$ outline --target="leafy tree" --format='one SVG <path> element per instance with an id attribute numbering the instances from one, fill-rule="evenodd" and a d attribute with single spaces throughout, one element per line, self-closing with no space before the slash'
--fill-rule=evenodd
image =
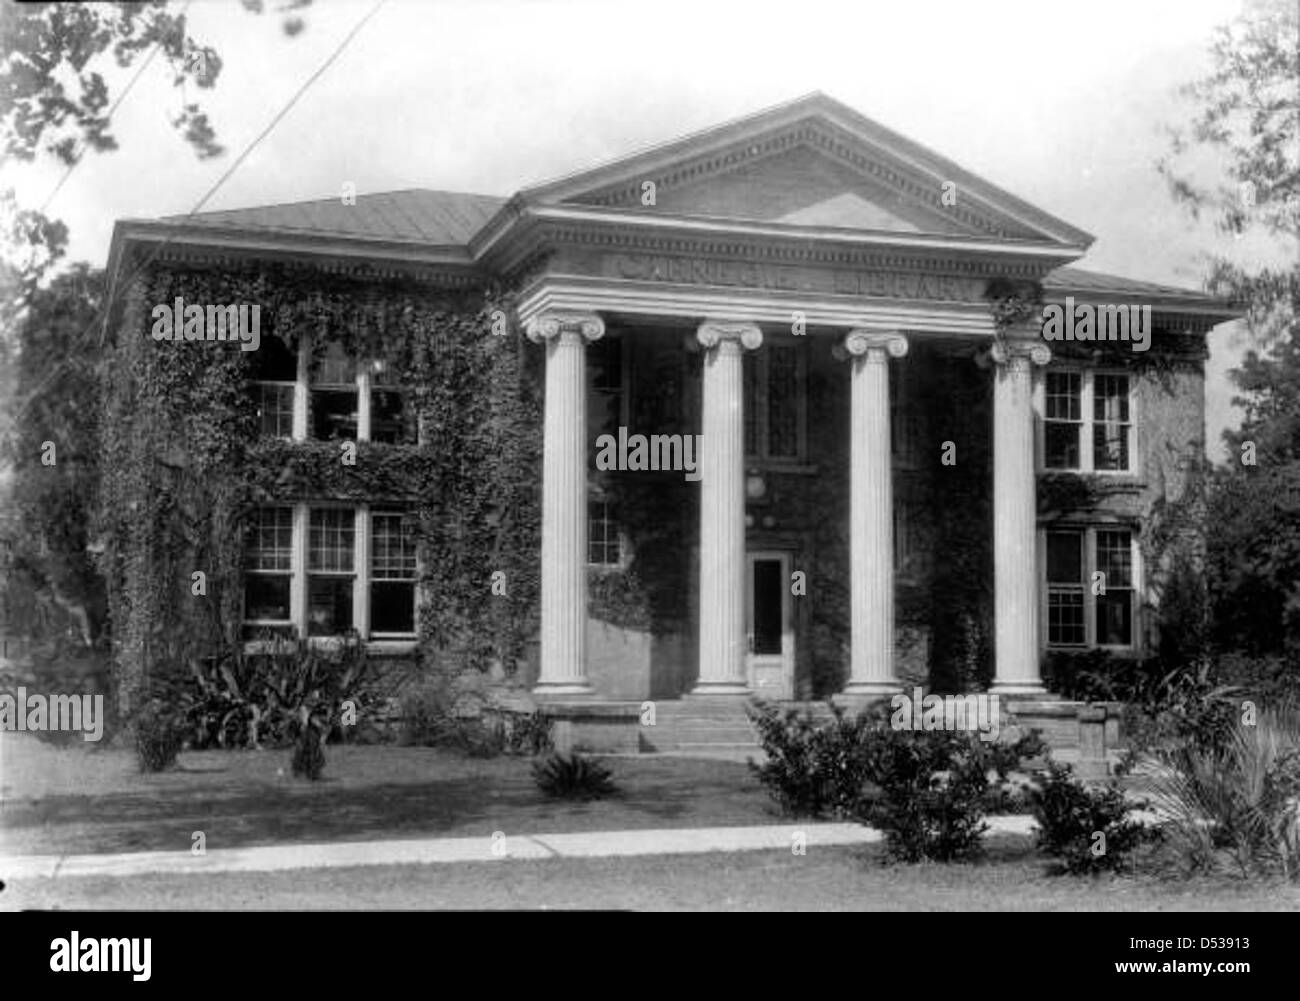
<path id="1" fill-rule="evenodd" d="M 111 129 L 112 95 L 103 72 L 110 57 L 118 67 L 127 68 L 160 55 L 169 67 L 174 85 L 182 90 L 184 104 L 172 124 L 201 159 L 220 155 L 224 150 L 196 92 L 214 88 L 223 66 L 219 54 L 189 33 L 185 6 L 170 0 L 119 3 L 1 3 L 0 16 L 0 139 L 6 156 L 29 162 L 44 154 L 69 167 L 89 152 L 107 152 L 119 148 Z M 46 217 L 43 209 L 22 208 L 8 191 L 0 195 L 0 227 L 15 256 L 5 283 L 10 292 L 31 286 L 63 255 L 66 245 L 67 227 Z M 288 0 L 277 7 L 285 34 L 295 36 L 303 29 L 303 20 L 293 12 L 309 5 L 312 0 Z M 243 8 L 257 14 L 264 10 L 262 0 L 241 0 Z"/>
<path id="2" fill-rule="evenodd" d="M 1255 345 L 1231 376 L 1239 392 L 1233 402 L 1245 409 L 1241 429 L 1224 434 L 1233 454 L 1228 466 L 1216 472 L 1209 495 L 1209 588 L 1217 642 L 1259 653 L 1290 649 L 1300 652 L 1300 339 L 1300 65 L 1300 14 L 1292 0 L 1270 0 L 1253 4 L 1239 19 L 1217 31 L 1212 46 L 1213 70 L 1183 90 L 1200 108 L 1187 126 L 1175 133 L 1170 153 L 1160 165 L 1175 198 L 1196 217 L 1209 216 L 1223 235 L 1261 234 L 1281 246 L 1280 265 L 1242 266 L 1223 253 L 1212 262 L 1208 283 L 1210 290 L 1242 304 Z M 1222 165 L 1223 174 L 1213 187 L 1199 180 L 1196 159 L 1208 155 Z"/>

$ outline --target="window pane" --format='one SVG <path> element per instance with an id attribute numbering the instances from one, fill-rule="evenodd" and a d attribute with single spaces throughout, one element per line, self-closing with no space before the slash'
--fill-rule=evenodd
<path id="1" fill-rule="evenodd" d="M 1105 582 L 1107 589 L 1132 587 L 1132 557 L 1130 532 L 1122 530 L 1108 530 L 1096 532 L 1096 569 L 1105 574 Z"/>
<path id="2" fill-rule="evenodd" d="M 589 503 L 588 516 L 589 539 L 588 562 L 595 565 L 614 566 L 619 565 L 621 557 L 619 531 L 619 525 L 613 507 L 606 502 L 594 501 Z"/>
<path id="3" fill-rule="evenodd" d="M 292 532 L 293 514 L 291 508 L 284 507 L 258 508 L 250 520 L 246 542 L 246 569 L 266 571 L 290 571 L 292 566 Z"/>
<path id="4" fill-rule="evenodd" d="M 310 576 L 309 581 L 309 612 L 308 629 L 309 635 L 329 635 L 343 632 L 352 627 L 352 595 L 353 581 L 351 576 L 331 577 Z"/>
<path id="5" fill-rule="evenodd" d="M 289 349 L 282 339 L 275 336 L 268 337 L 263 332 L 258 350 L 253 353 L 250 375 L 253 381 L 286 382 L 295 382 L 297 378 L 297 353 Z"/>
<path id="6" fill-rule="evenodd" d="M 311 510 L 309 540 L 309 570 L 313 571 L 353 573 L 354 531 L 354 514 L 352 510 L 323 508 Z"/>
<path id="7" fill-rule="evenodd" d="M 314 353 L 312 377 L 311 381 L 313 385 L 355 385 L 357 367 L 339 342 L 331 342 L 323 352 Z"/>
<path id="8" fill-rule="evenodd" d="M 1048 622 L 1048 643 L 1055 645 L 1081 645 L 1085 643 L 1084 613 L 1084 596 L 1082 591 L 1068 591 L 1052 589 L 1049 593 Z"/>
<path id="9" fill-rule="evenodd" d="M 767 405 L 768 445 L 767 454 L 773 457 L 793 458 L 798 456 L 798 353 L 796 347 L 772 346 L 768 354 L 768 398 Z"/>
<path id="10" fill-rule="evenodd" d="M 377 633 L 414 633 L 414 582 L 377 581 L 371 584 L 370 607 L 371 631 Z"/>
<path id="11" fill-rule="evenodd" d="M 1093 467 L 1098 470 L 1123 471 L 1129 469 L 1129 424 L 1099 423 L 1094 425 L 1093 434 Z"/>
<path id="12" fill-rule="evenodd" d="M 371 390 L 371 422 L 370 437 L 372 441 L 397 444 L 405 442 L 409 439 L 402 395 L 394 390 Z"/>
<path id="13" fill-rule="evenodd" d="M 1050 420 L 1079 421 L 1082 415 L 1081 404 L 1081 377 L 1079 373 L 1067 372 L 1047 372 L 1046 377 L 1045 417 Z"/>
<path id="14" fill-rule="evenodd" d="M 587 359 L 592 381 L 591 388 L 600 391 L 622 392 L 622 341 L 621 337 L 607 336 L 596 341 L 594 345 L 588 349 Z"/>
<path id="15" fill-rule="evenodd" d="M 1113 589 L 1108 585 L 1106 594 L 1096 596 L 1096 640 L 1098 644 L 1127 646 L 1131 644 L 1132 630 L 1132 591 L 1127 589 Z"/>
<path id="16" fill-rule="evenodd" d="M 287 621 L 291 618 L 290 607 L 290 577 L 286 575 L 275 575 L 250 573 L 245 575 L 245 603 L 244 618 L 250 620 L 264 620 Z"/>
<path id="17" fill-rule="evenodd" d="M 1081 554 L 1081 532 L 1047 532 L 1047 578 L 1050 583 L 1060 583 L 1079 584 L 1083 583 L 1083 568 Z"/>
<path id="18" fill-rule="evenodd" d="M 291 437 L 293 432 L 293 416 L 295 389 L 293 385 L 259 383 L 254 385 L 254 398 L 256 402 L 260 431 L 264 435 L 278 437 Z"/>
<path id="19" fill-rule="evenodd" d="M 338 439 L 355 440 L 357 435 L 358 418 L 356 389 L 348 390 L 313 390 L 311 394 L 312 435 L 316 438 L 326 440 Z"/>
<path id="20" fill-rule="evenodd" d="M 1044 425 L 1045 466 L 1054 469 L 1079 469 L 1080 447 L 1080 425 L 1047 421 Z"/>
<path id="21" fill-rule="evenodd" d="M 413 579 L 416 574 L 416 541 L 414 520 L 399 513 L 373 513 L 372 518 L 372 576 L 377 579 Z"/>
<path id="22" fill-rule="evenodd" d="M 1097 375 L 1094 380 L 1094 421 L 1129 421 L 1129 400 L 1128 377 L 1119 375 Z"/>

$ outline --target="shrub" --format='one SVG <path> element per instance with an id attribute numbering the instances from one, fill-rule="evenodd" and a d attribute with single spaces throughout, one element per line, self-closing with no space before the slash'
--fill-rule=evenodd
<path id="1" fill-rule="evenodd" d="M 533 764 L 532 769 L 534 780 L 543 793 L 550 797 L 573 800 L 586 800 L 602 798 L 616 792 L 610 771 L 599 763 L 575 753 L 571 755 L 553 753 L 543 760 Z"/>
<path id="2" fill-rule="evenodd" d="M 165 703 L 156 700 L 148 703 L 136 716 L 134 728 L 135 747 L 140 768 L 142 772 L 159 772 L 173 766 L 183 743 L 183 728 L 173 712 Z"/>
<path id="3" fill-rule="evenodd" d="M 1075 777 L 1069 765 L 1050 760 L 1039 785 L 1030 789 L 1029 804 L 1039 827 L 1037 842 L 1039 849 L 1059 861 L 1064 871 L 1073 874 L 1121 871 L 1130 867 L 1133 853 L 1152 836 L 1150 830 L 1128 816 L 1133 810 L 1145 808 L 1146 803 L 1130 803 L 1116 783 L 1112 783 L 1103 788 L 1091 788 Z"/>
<path id="4" fill-rule="evenodd" d="M 795 817 L 857 817 L 869 776 L 864 737 L 870 728 L 884 723 L 878 711 L 868 710 L 851 719 L 842 707 L 830 704 L 830 720 L 819 720 L 809 711 L 788 710 L 783 713 L 770 703 L 752 702 L 746 709 L 757 730 L 767 760 L 760 765 L 751 760 L 748 765 L 784 812 Z"/>
<path id="5" fill-rule="evenodd" d="M 1254 726 L 1237 721 L 1222 747 L 1203 747 L 1190 744 L 1155 752 L 1154 759 L 1162 767 L 1152 779 L 1154 803 L 1167 819 L 1163 826 L 1165 840 L 1179 865 L 1186 871 L 1215 871 L 1227 866 L 1246 876 L 1280 872 L 1291 879 L 1300 878 L 1300 713 L 1294 705 L 1261 711 Z"/>
<path id="6" fill-rule="evenodd" d="M 1042 755 L 1045 746 L 1034 732 L 1013 742 L 986 742 L 971 732 L 940 730 L 895 730 L 884 726 L 870 729 L 867 736 L 868 774 L 879 789 L 879 797 L 866 802 L 860 818 L 885 832 L 887 857 L 909 862 L 927 859 L 946 862 L 970 858 L 980 853 L 982 835 L 987 829 L 984 819 L 993 789 L 1005 789 L 1008 773 L 1026 759 Z"/>
<path id="7" fill-rule="evenodd" d="M 553 749 L 553 720 L 539 710 L 528 713 L 506 713 L 507 724 L 506 731 L 506 752 L 514 754 L 540 755 Z"/>

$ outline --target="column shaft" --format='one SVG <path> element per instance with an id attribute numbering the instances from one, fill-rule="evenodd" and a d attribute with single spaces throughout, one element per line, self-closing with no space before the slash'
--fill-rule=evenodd
<path id="1" fill-rule="evenodd" d="M 761 345 L 762 333 L 755 325 L 709 322 L 701 326 L 696 337 L 705 349 L 703 365 L 703 408 L 701 453 L 701 529 L 700 542 L 699 675 L 693 695 L 744 695 L 749 693 L 746 670 L 745 591 L 745 521 L 743 376 L 743 351 Z"/>
<path id="2" fill-rule="evenodd" d="M 531 324 L 527 336 L 546 345 L 542 528 L 541 659 L 536 695 L 586 695 L 592 692 L 586 676 L 587 591 L 586 580 L 587 512 L 586 411 L 585 344 L 603 335 L 603 323 L 595 316 L 547 315 Z"/>
<path id="3" fill-rule="evenodd" d="M 1046 694 L 1039 673 L 1038 640 L 1038 615 L 1039 601 L 1036 568 L 1036 543 L 1037 509 L 1032 396 L 1032 364 L 1044 365 L 1050 358 L 1050 350 L 1043 344 L 998 344 L 993 352 L 995 378 L 993 423 L 994 441 L 994 524 L 995 672 L 994 691 L 1005 694 Z"/>

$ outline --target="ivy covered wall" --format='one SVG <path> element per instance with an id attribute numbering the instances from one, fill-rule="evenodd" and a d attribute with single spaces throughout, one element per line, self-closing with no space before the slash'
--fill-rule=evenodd
<path id="1" fill-rule="evenodd" d="M 492 322 L 511 306 L 501 289 L 448 289 L 407 279 L 350 278 L 294 265 L 271 263 L 189 265 L 175 261 L 151 265 L 131 286 L 105 359 L 104 472 L 96 530 L 110 597 L 120 707 L 128 708 L 132 694 L 152 672 L 230 647 L 241 640 L 243 543 L 246 518 L 257 505 L 297 500 L 380 500 L 410 505 L 419 519 L 423 601 L 418 629 L 422 670 L 482 667 L 494 660 L 512 671 L 536 629 L 540 506 L 540 352 L 529 351 L 512 323 L 498 336 Z M 278 335 L 293 351 L 307 334 L 314 352 L 337 340 L 353 358 L 382 358 L 394 373 L 421 429 L 423 445 L 359 443 L 354 464 L 344 464 L 338 442 L 258 439 L 254 402 L 247 389 L 253 354 L 230 342 L 152 340 L 151 309 L 179 297 L 189 303 L 261 305 L 263 339 Z M 193 572 L 206 574 L 206 596 L 192 593 Z M 506 595 L 492 594 L 492 574 L 505 573 Z"/>

